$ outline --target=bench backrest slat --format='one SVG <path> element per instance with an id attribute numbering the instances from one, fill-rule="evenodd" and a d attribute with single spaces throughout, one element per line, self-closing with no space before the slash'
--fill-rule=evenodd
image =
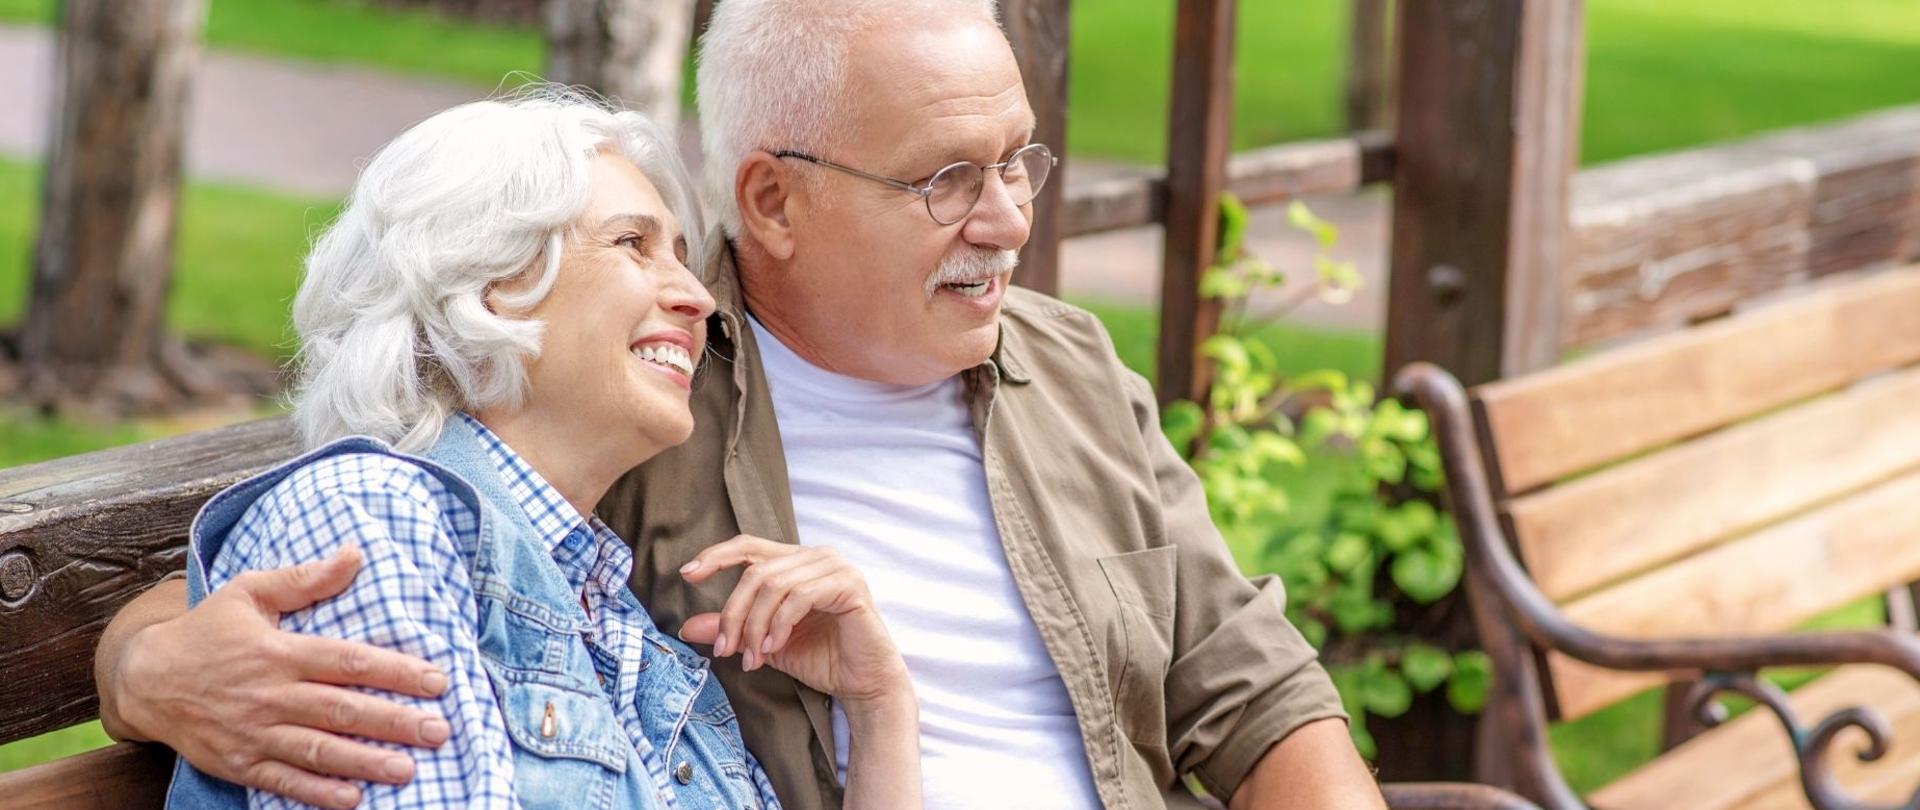
<path id="1" fill-rule="evenodd" d="M 1920 269 L 1909 268 L 1856 278 L 1724 320 L 1604 353 L 1577 363 L 1481 387 L 1474 393 L 1492 437 L 1502 490 L 1515 494 L 1843 386 L 1870 374 L 1920 361 Z"/>
<path id="2" fill-rule="evenodd" d="M 1794 514 L 1841 494 L 1881 481 L 1920 464 L 1920 369 L 1905 370 L 1574 480 L 1514 499 L 1507 507 L 1522 558 L 1544 593 L 1561 602 Z"/>
<path id="3" fill-rule="evenodd" d="M 269 420 L 0 471 L 0 605 L 0 743 L 83 722 L 97 714 L 91 654 L 100 633 L 119 607 L 169 572 L 181 569 L 188 527 L 201 504 L 220 489 L 297 452 L 292 430 L 286 420 Z"/>
<path id="4" fill-rule="evenodd" d="M 1788 631 L 1823 613 L 1920 578 L 1920 542 L 1914 542 L 1920 523 L 1920 472 L 1911 472 L 1800 516 L 1702 552 L 1564 605 L 1565 614 L 1585 628 L 1638 639 L 1761 634 Z M 1609 704 L 1655 682 L 1628 676 L 1580 674 L 1550 663 L 1563 715 L 1577 716 Z"/>
<path id="5" fill-rule="evenodd" d="M 1498 510 L 1521 559 L 1538 586 L 1578 625 L 1625 638 L 1674 638 L 1779 633 L 1863 598 L 1920 579 L 1920 425 L 1920 266 L 1837 278 L 1803 295 L 1542 372 L 1476 388 L 1472 399 L 1488 451 Z M 1667 679 L 1665 675 L 1607 672 L 1554 653 L 1545 666 L 1560 717 L 1577 718 Z"/>

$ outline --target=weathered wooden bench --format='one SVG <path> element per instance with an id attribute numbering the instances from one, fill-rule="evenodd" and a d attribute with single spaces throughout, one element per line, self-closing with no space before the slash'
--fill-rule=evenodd
<path id="1" fill-rule="evenodd" d="M 1920 796 L 1920 653 L 1910 584 L 1920 579 L 1920 266 L 1825 279 L 1788 298 L 1539 372 L 1466 390 L 1433 365 L 1410 365 L 1396 382 L 1431 415 L 1449 477 L 1447 494 L 1468 552 L 1468 594 L 1482 640 L 1495 662 L 1496 688 L 1481 727 L 1482 777 L 1556 810 L 1583 806 L 1556 767 L 1546 743 L 1548 722 L 1582 717 L 1651 687 L 1666 686 L 1665 754 L 1585 798 L 1599 808 L 1765 808 L 1914 807 Z M 1878 596 L 1887 600 L 1888 627 L 1854 632 L 1793 632 L 1817 616 Z M 1833 665 L 1837 668 L 1789 694 L 1758 675 L 1764 667 Z M 1732 692 L 1758 701 L 1760 707 L 1727 722 L 1717 698 Z"/>
<path id="2" fill-rule="evenodd" d="M 98 711 L 91 666 L 93 649 L 106 623 L 125 602 L 183 564 L 186 533 L 199 506 L 219 489 L 296 453 L 294 436 L 285 420 L 265 421 L 0 471 L 0 744 L 91 720 Z M 11 809 L 159 807 L 163 799 L 173 755 L 159 746 L 119 745 L 0 775 L 0 805 Z M 1502 791 L 1475 785 L 1405 784 L 1387 786 L 1391 804 L 1400 810 L 1525 810 L 1534 806 Z"/>

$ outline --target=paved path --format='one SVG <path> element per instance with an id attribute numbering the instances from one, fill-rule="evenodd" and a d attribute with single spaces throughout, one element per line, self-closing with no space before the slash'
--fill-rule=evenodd
<path id="1" fill-rule="evenodd" d="M 187 173 L 197 178 L 273 189 L 304 197 L 332 198 L 344 194 L 364 160 L 399 131 L 436 111 L 486 94 L 486 89 L 446 81 L 214 51 L 205 55 L 191 95 L 186 151 Z M 1384 311 L 1384 261 L 1388 219 L 1382 193 L 1309 200 L 1315 211 L 1340 227 L 1343 239 L 1337 254 L 1355 261 L 1367 282 L 1358 298 L 1344 306 L 1310 305 L 1295 313 L 1294 322 L 1343 329 L 1378 330 Z M 45 29 L 0 26 L 0 131 L 0 154 L 37 159 L 43 152 L 51 107 L 54 47 Z M 1161 229 L 1150 227 L 1072 240 L 1064 247 L 1063 288 L 1068 294 L 1147 304 L 1157 299 Z M 1251 248 L 1280 268 L 1309 271 L 1312 240 L 1286 226 L 1283 207 L 1256 210 L 1249 232 Z M 1069 184 L 1132 170 L 1123 166 L 1083 162 L 1070 166 Z M 685 134 L 683 150 L 692 161 L 699 158 L 691 131 Z"/>

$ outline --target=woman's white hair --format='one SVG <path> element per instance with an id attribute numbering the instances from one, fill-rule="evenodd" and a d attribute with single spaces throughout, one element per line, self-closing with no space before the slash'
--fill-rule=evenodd
<path id="1" fill-rule="evenodd" d="M 728 236 L 738 237 L 742 222 L 734 192 L 734 177 L 743 158 L 757 150 L 823 151 L 836 141 L 848 98 L 846 83 L 848 49 L 855 35 L 876 26 L 923 15 L 947 17 L 976 13 L 998 23 L 997 0 L 722 0 L 716 3 L 699 48 L 696 86 L 704 153 L 704 177 L 711 205 Z"/>
<path id="2" fill-rule="evenodd" d="M 300 340 L 292 399 L 294 420 L 309 447 L 349 435 L 369 435 L 415 453 L 433 445 L 450 414 L 462 408 L 513 407 L 524 400 L 527 360 L 540 351 L 541 323 L 492 313 L 484 300 L 494 285 L 530 277 L 527 288 L 500 302 L 513 311 L 532 307 L 547 296 L 560 269 L 563 243 L 588 202 L 591 160 L 602 150 L 627 157 L 651 180 L 684 229 L 697 255 L 702 231 L 698 203 L 673 141 L 639 113 L 614 110 L 598 99 L 571 88 L 540 84 L 505 98 L 475 102 L 445 110 L 410 128 L 380 150 L 359 175 L 342 213 L 313 246 L 293 308 L 293 325 Z"/>

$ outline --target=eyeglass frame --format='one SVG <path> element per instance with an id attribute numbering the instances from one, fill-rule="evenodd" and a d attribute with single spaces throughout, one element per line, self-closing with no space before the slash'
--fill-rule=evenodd
<path id="1" fill-rule="evenodd" d="M 880 183 L 921 197 L 930 218 L 942 226 L 950 226 L 966 220 L 977 206 L 981 197 L 976 196 L 965 213 L 950 222 L 943 222 L 932 210 L 931 196 L 935 182 L 946 172 L 960 166 L 969 165 L 981 168 L 983 180 L 988 171 L 999 171 L 1005 183 L 1004 169 L 1015 162 L 1024 153 L 1037 148 L 1045 150 L 1048 160 L 1048 180 L 1059 163 L 1059 159 L 1044 143 L 1031 143 L 1011 153 L 1008 159 L 999 163 L 985 166 L 969 161 L 958 161 L 941 168 L 930 177 L 925 186 L 917 186 L 909 182 L 864 171 L 808 154 L 791 150 L 777 150 L 770 153 L 777 158 L 794 158 Z M 1038 197 L 1041 186 L 1034 189 L 1034 197 L 1021 205 L 1031 204 Z"/>

